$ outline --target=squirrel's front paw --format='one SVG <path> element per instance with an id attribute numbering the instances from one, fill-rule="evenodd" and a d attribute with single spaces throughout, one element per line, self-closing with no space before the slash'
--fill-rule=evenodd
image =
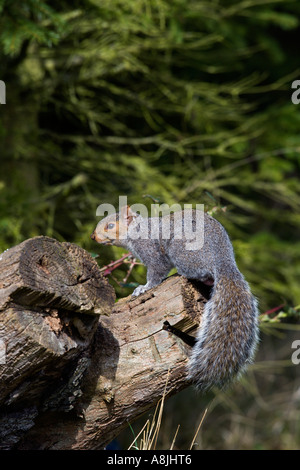
<path id="1" fill-rule="evenodd" d="M 133 291 L 132 296 L 138 296 L 145 292 L 147 290 L 148 290 L 147 286 L 145 285 L 141 285 L 139 286 Z"/>

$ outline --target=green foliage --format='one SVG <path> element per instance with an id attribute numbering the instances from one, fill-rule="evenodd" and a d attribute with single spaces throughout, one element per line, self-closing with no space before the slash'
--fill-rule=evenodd
<path id="1" fill-rule="evenodd" d="M 22 46 L 25 42 L 33 40 L 41 44 L 44 44 L 49 47 L 58 43 L 61 34 L 65 25 L 60 15 L 51 7 L 46 2 L 42 2 L 38 0 L 26 0 L 18 3 L 18 5 L 12 0 L 0 0 L 0 44 L 3 49 L 4 55 L 13 56 L 17 55 L 20 51 Z"/>
<path id="2" fill-rule="evenodd" d="M 96 224 L 95 211 L 99 203 L 108 202 L 118 205 L 118 195 L 128 195 L 129 202 L 153 202 L 143 195 L 150 194 L 169 204 L 205 202 L 207 210 L 226 205 L 227 211 L 214 214 L 228 229 L 236 249 L 238 262 L 260 300 L 262 311 L 283 302 L 299 304 L 299 214 L 299 110 L 291 101 L 291 82 L 299 77 L 297 36 L 300 8 L 296 1 L 205 1 L 85 0 L 69 3 L 26 1 L 17 9 L 11 0 L 1 0 L 0 39 L 7 66 L 1 79 L 7 80 L 9 99 L 0 119 L 2 146 L 0 247 L 4 249 L 36 234 L 44 234 L 75 242 L 101 255 L 100 264 L 106 264 L 124 253 L 119 249 L 94 246 L 88 237 Z M 144 270 L 140 267 L 133 269 L 132 282 L 143 282 Z M 119 281 L 125 276 L 126 268 L 120 270 Z M 118 295 L 130 292 L 118 288 Z"/>

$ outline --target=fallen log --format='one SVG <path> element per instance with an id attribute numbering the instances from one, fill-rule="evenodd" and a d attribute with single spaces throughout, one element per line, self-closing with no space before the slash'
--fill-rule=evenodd
<path id="1" fill-rule="evenodd" d="M 177 275 L 171 276 L 160 285 L 136 298 L 124 298 L 115 303 L 115 293 L 105 277 L 101 275 L 97 264 L 87 252 L 76 245 L 60 242 L 47 237 L 37 237 L 26 241 L 0 255 L 0 449 L 102 449 L 130 423 L 157 403 L 164 393 L 169 396 L 189 385 L 186 375 L 186 363 L 190 348 L 162 328 L 165 320 L 185 331 L 194 331 L 199 323 L 206 299 L 199 285 Z"/>

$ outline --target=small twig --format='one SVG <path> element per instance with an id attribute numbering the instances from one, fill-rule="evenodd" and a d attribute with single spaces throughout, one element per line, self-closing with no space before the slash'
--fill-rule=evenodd
<path id="1" fill-rule="evenodd" d="M 106 276 L 110 275 L 115 282 L 120 286 L 121 286 L 120 282 L 112 275 L 112 272 L 123 264 L 130 264 L 128 271 L 122 282 L 126 283 L 135 265 L 142 265 L 142 263 L 138 262 L 133 256 L 131 252 L 129 252 L 117 260 L 113 261 L 112 261 L 107 265 L 101 268 L 100 267 L 100 272 L 105 276 Z"/>
<path id="2" fill-rule="evenodd" d="M 100 267 L 100 272 L 102 272 L 104 276 L 111 274 L 112 271 L 122 265 L 125 260 L 130 257 L 132 257 L 132 254 L 130 253 L 123 255 L 121 258 L 115 261 L 110 262 L 109 264 L 101 268 Z"/>
<path id="3" fill-rule="evenodd" d="M 282 304 L 261 314 L 261 316 L 265 315 L 269 315 L 276 312 L 281 309 L 286 305 L 284 304 Z"/>
<path id="4" fill-rule="evenodd" d="M 138 264 L 142 264 L 136 262 L 136 258 L 133 258 L 133 259 L 130 265 L 126 275 L 124 279 L 123 280 L 124 283 L 127 282 L 128 279 L 135 265 L 136 266 Z"/>
<path id="5" fill-rule="evenodd" d="M 170 450 L 174 450 L 173 449 L 175 442 L 180 426 L 180 423 L 177 427 L 173 440 L 171 445 Z"/>
<path id="6" fill-rule="evenodd" d="M 198 434 L 203 422 L 208 410 L 208 407 L 207 407 L 204 412 L 199 424 L 196 432 L 192 441 L 192 442 L 190 446 L 190 450 L 192 450 L 193 447 Z"/>
<path id="7" fill-rule="evenodd" d="M 116 281 L 116 284 L 120 287 L 122 287 L 122 284 L 117 280 L 115 276 L 114 277 L 112 273 L 110 273 L 111 278 L 115 283 Z"/>

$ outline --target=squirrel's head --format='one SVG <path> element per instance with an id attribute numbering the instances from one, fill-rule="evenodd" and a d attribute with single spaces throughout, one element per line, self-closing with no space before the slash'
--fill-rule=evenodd
<path id="1" fill-rule="evenodd" d="M 137 214 L 133 212 L 129 206 L 124 206 L 119 213 L 109 215 L 101 220 L 97 225 L 94 231 L 91 236 L 92 239 L 101 244 L 110 245 L 122 245 L 122 240 L 126 240 L 127 236 L 128 229 L 133 220 L 137 215 Z"/>

